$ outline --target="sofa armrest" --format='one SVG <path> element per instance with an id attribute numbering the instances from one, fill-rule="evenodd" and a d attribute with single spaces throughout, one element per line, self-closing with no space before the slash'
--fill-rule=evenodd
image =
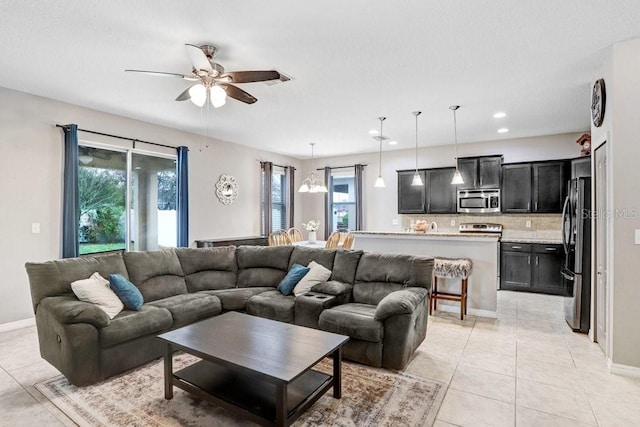
<path id="1" fill-rule="evenodd" d="M 381 321 L 393 315 L 404 314 L 411 314 L 418 308 L 422 300 L 428 296 L 428 290 L 424 288 L 414 287 L 392 292 L 383 298 L 377 306 L 375 314 L 375 320 Z"/>
<path id="2" fill-rule="evenodd" d="M 346 294 L 350 294 L 353 286 L 350 284 L 333 280 L 325 282 L 322 282 L 313 286 L 311 290 L 313 292 L 331 295 L 338 296 Z"/>
<path id="3" fill-rule="evenodd" d="M 72 296 L 56 296 L 52 297 L 47 297 L 42 299 L 39 304 L 43 308 L 50 312 L 52 316 L 62 324 L 88 323 L 98 328 L 102 328 L 108 326 L 111 321 L 106 313 L 102 309 L 91 303 L 80 301 Z"/>

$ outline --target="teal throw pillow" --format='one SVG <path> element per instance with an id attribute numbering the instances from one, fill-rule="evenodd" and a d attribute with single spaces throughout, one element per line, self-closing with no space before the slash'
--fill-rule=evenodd
<path id="1" fill-rule="evenodd" d="M 291 268 L 287 274 L 282 280 L 277 287 L 277 290 L 281 292 L 285 296 L 292 294 L 293 290 L 298 282 L 309 272 L 310 268 L 301 265 L 296 263 Z"/>
<path id="2" fill-rule="evenodd" d="M 110 287 L 120 299 L 126 308 L 132 310 L 139 311 L 144 303 L 143 297 L 137 287 L 123 276 L 119 274 L 110 274 L 109 279 Z"/>

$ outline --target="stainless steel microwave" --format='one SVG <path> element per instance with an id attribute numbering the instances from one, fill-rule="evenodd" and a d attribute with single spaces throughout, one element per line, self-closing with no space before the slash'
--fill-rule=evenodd
<path id="1" fill-rule="evenodd" d="M 483 190 L 457 190 L 457 213 L 476 213 L 480 214 L 491 213 L 500 213 L 500 189 L 487 189 Z"/>

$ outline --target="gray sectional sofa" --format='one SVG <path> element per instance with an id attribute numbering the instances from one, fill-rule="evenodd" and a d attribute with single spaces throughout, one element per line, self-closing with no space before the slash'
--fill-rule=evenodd
<path id="1" fill-rule="evenodd" d="M 344 358 L 378 367 L 402 370 L 426 335 L 428 304 L 433 264 L 432 258 L 403 255 L 386 255 L 350 250 L 333 250 L 288 246 L 230 246 L 215 248 L 190 248 L 93 256 L 26 264 L 37 328 L 41 355 L 76 385 L 87 385 L 140 365 L 163 355 L 164 347 L 156 337 L 160 333 L 230 310 L 242 311 L 249 314 L 351 336 L 343 350 Z M 145 299 L 141 311 L 124 310 L 111 320 L 104 311 L 90 303 L 79 301 L 71 291 L 70 282 L 90 277 L 95 271 L 106 277 L 114 273 L 121 274 L 137 286 Z M 283 295 L 275 288 L 295 262 L 306 266 L 312 260 L 333 271 L 329 281 L 315 285 L 311 292 L 296 297 Z"/>

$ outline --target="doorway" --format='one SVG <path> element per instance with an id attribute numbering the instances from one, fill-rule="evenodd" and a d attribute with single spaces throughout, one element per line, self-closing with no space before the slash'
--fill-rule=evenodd
<path id="1" fill-rule="evenodd" d="M 607 256 L 607 237 L 609 217 L 609 210 L 607 192 L 607 146 L 606 141 L 594 150 L 595 182 L 595 211 L 596 215 L 595 222 L 595 257 L 596 277 L 594 293 L 594 303 L 595 313 L 594 318 L 595 334 L 594 339 L 601 348 L 606 356 L 608 356 L 608 336 L 607 332 L 608 322 Z"/>

